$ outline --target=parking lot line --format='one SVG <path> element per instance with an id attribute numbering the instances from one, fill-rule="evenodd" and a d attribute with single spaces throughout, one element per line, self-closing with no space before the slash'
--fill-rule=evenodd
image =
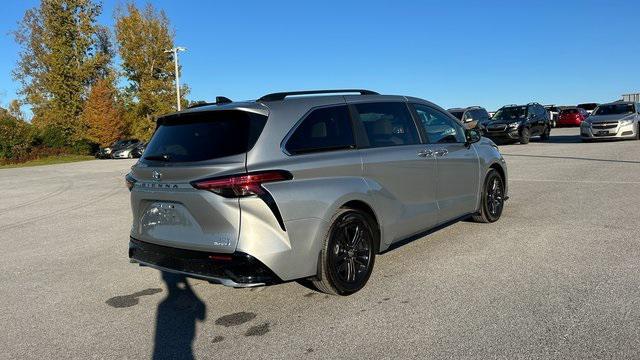
<path id="1" fill-rule="evenodd" d="M 562 183 L 569 183 L 574 184 L 574 183 L 597 184 L 610 184 L 623 185 L 627 184 L 634 185 L 640 184 L 640 181 L 609 181 L 587 180 L 565 180 L 543 179 L 513 179 L 509 179 L 510 182 L 539 182 Z"/>

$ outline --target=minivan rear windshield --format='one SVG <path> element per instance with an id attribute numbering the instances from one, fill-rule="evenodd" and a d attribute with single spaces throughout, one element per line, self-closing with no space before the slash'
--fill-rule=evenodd
<path id="1" fill-rule="evenodd" d="M 240 154 L 249 151 L 257 140 L 267 120 L 266 116 L 238 110 L 222 110 L 220 111 L 203 111 L 173 115 L 158 119 L 157 128 L 148 145 L 143 158 L 150 161 L 177 162 L 192 162 L 208 160 Z"/>

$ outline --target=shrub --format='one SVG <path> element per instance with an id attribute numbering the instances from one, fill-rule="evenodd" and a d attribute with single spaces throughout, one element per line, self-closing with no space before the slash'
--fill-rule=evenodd
<path id="1" fill-rule="evenodd" d="M 0 119 L 0 159 L 12 159 L 27 156 L 34 142 L 35 136 L 33 128 L 29 123 L 9 117 L 4 117 Z"/>
<path id="2" fill-rule="evenodd" d="M 38 145 L 41 145 L 45 147 L 56 148 L 63 148 L 67 143 L 67 137 L 63 129 L 55 126 L 45 126 L 40 133 L 39 138 Z"/>

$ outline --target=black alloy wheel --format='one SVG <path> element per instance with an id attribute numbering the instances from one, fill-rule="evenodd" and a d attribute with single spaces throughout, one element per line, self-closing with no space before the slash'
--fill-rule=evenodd
<path id="1" fill-rule="evenodd" d="M 377 233 L 374 229 L 374 222 L 366 213 L 353 209 L 341 209 L 336 215 L 325 240 L 320 260 L 320 280 L 314 281 L 314 285 L 322 292 L 338 295 L 349 295 L 358 291 L 365 285 L 371 274 L 375 259 Z"/>
<path id="2" fill-rule="evenodd" d="M 473 221 L 484 223 L 489 223 L 497 221 L 501 216 L 504 206 L 505 199 L 504 192 L 504 181 L 501 175 L 495 169 L 491 169 L 487 174 L 483 190 L 482 197 L 481 207 L 479 212 L 473 216 Z"/>
<path id="3" fill-rule="evenodd" d="M 550 136 L 551 128 L 550 126 L 547 126 L 543 132 L 540 137 L 542 141 L 546 141 L 549 140 Z"/>

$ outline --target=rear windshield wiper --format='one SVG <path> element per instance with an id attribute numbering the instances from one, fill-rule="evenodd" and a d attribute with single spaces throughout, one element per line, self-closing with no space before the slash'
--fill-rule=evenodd
<path id="1" fill-rule="evenodd" d="M 169 155 L 165 154 L 160 154 L 162 155 L 152 155 L 144 156 L 145 161 L 146 160 L 155 161 L 161 161 L 168 162 L 170 159 Z"/>

